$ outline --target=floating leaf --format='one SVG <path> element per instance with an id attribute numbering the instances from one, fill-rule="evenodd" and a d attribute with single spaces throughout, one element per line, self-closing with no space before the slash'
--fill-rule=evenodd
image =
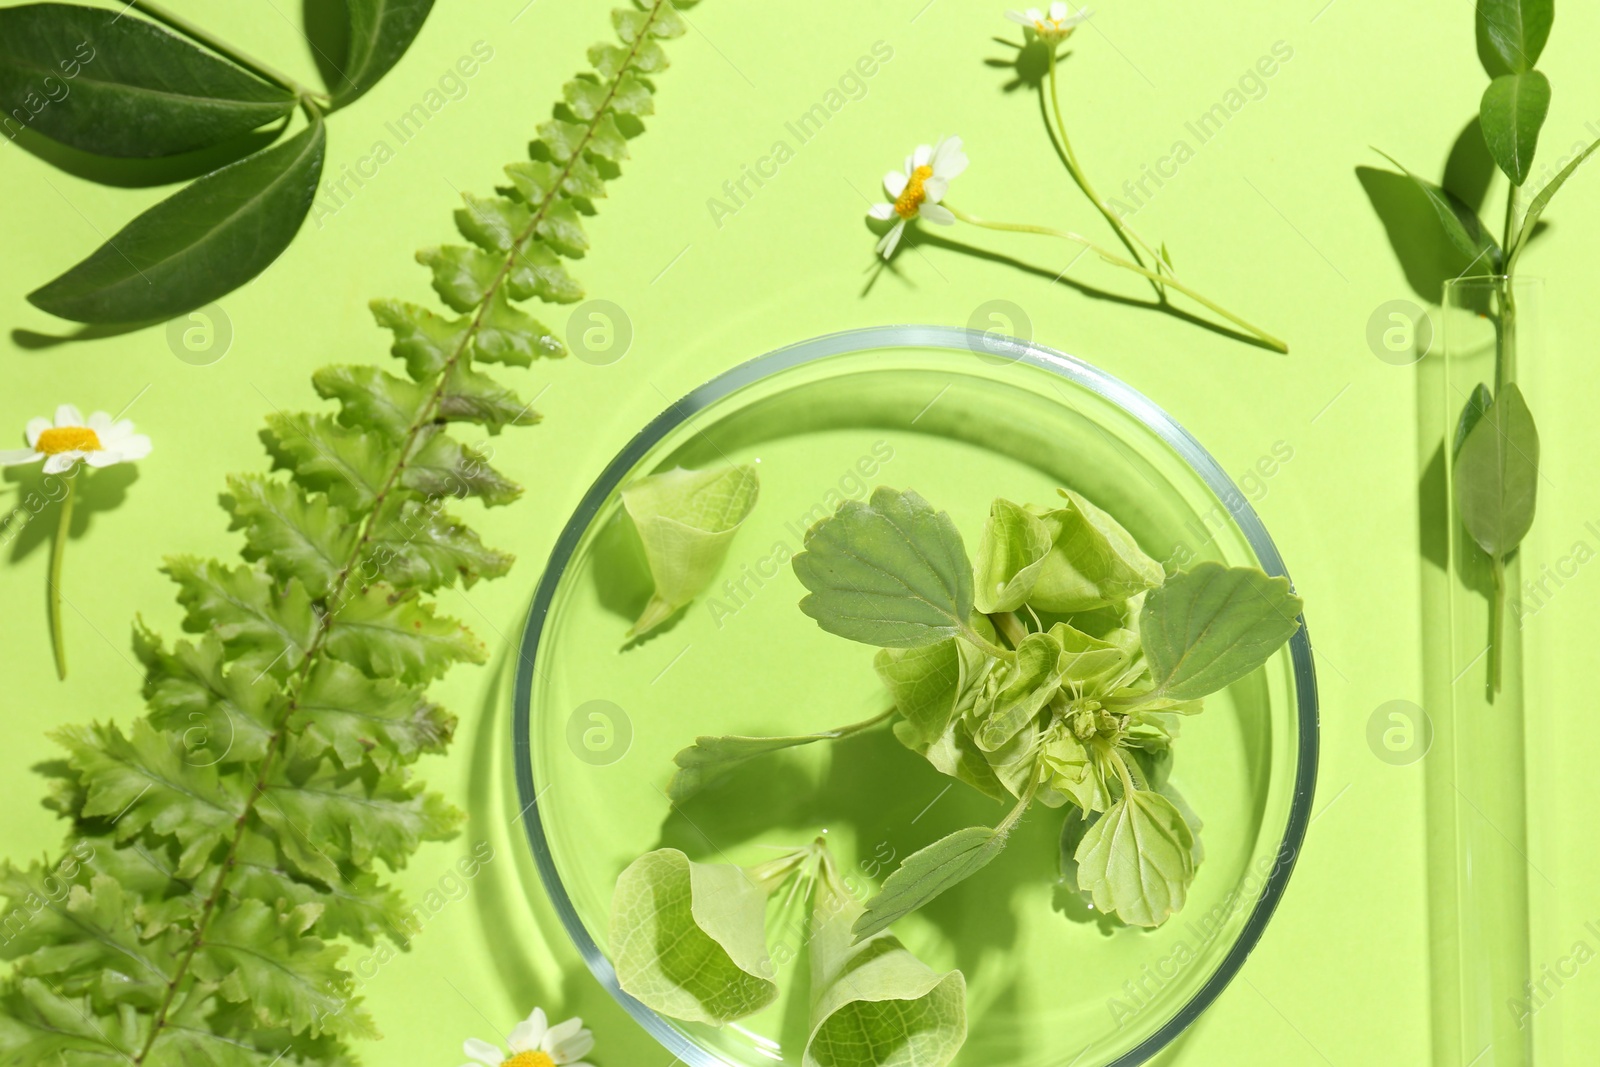
<path id="1" fill-rule="evenodd" d="M 346 106 L 376 84 L 405 53 L 419 32 L 432 7 L 433 0 L 344 0 L 350 23 L 349 43 L 341 72 L 343 78 L 341 84 L 331 85 L 336 105 Z"/>
<path id="2" fill-rule="evenodd" d="M 1473 540 L 1490 556 L 1503 558 L 1518 546 L 1531 527 L 1536 509 L 1538 481 L 1539 439 L 1535 423 L 1517 384 L 1505 385 L 1492 404 L 1467 435 L 1454 466 L 1454 482 L 1462 520 Z"/>
<path id="3" fill-rule="evenodd" d="M 1157 927 L 1183 906 L 1194 872 L 1193 837 L 1179 810 L 1165 797 L 1153 791 L 1136 789 L 1122 798 L 1087 829 L 1075 852 L 1078 884 L 1091 893 L 1096 907 L 1134 926 Z"/>
<path id="4" fill-rule="evenodd" d="M 852 945 L 851 926 L 860 911 L 859 905 L 824 879 L 817 887 L 812 927 L 816 931 L 810 943 L 813 999 L 809 1034 L 802 1059 L 803 1067 L 945 1067 L 956 1055 L 967 1037 L 966 986 L 961 971 L 935 972 L 906 950 L 896 937 L 884 932 Z"/>
<path id="5" fill-rule="evenodd" d="M 639 535 L 655 586 L 654 596 L 628 634 L 631 639 L 651 631 L 709 587 L 725 559 L 736 532 L 755 505 L 759 490 L 757 473 L 751 464 L 697 471 L 677 468 L 635 481 L 621 491 L 622 502 Z"/>
<path id="6" fill-rule="evenodd" d="M 293 92 L 267 82 L 161 28 L 121 10 L 56 3 L 38 3 L 0 9 L 0 115 L 25 117 L 24 124 L 52 139 L 87 153 L 115 157 L 152 157 L 169 156 L 214 145 L 290 115 L 297 101 Z"/>
<path id="7" fill-rule="evenodd" d="M 1482 95 L 1480 120 L 1484 138 L 1491 155 L 1501 170 L 1515 185 L 1522 186 L 1530 175 L 1540 130 L 1548 113 L 1551 97 L 1550 82 L 1541 72 L 1531 70 L 1524 73 L 1503 75 L 1493 80 Z"/>
<path id="8" fill-rule="evenodd" d="M 1015 611 L 1028 600 L 1041 568 L 1054 543 L 1051 530 L 1035 513 L 998 497 L 991 506 L 990 515 L 979 543 L 975 564 L 974 595 L 976 609 L 987 614 Z"/>
<path id="9" fill-rule="evenodd" d="M 867 939 L 971 876 L 994 859 L 1005 846 L 1005 830 L 982 826 L 974 826 L 955 831 L 907 857 L 885 881 L 878 894 L 869 901 L 853 928 L 858 941 Z"/>
<path id="10" fill-rule="evenodd" d="M 967 632 L 973 601 L 972 567 L 953 521 L 913 491 L 899 492 L 880 486 L 866 503 L 850 500 L 806 531 L 804 550 L 791 562 L 797 577 L 811 593 L 800 602 L 800 608 L 827 632 L 879 647 L 917 647 Z"/>
<path id="11" fill-rule="evenodd" d="M 1161 583 L 1164 575 L 1161 565 L 1141 550 L 1135 540 L 1115 519 L 1079 495 L 1063 488 L 1059 493 L 1068 501 L 1067 506 L 1045 511 L 1039 517 L 1051 536 L 1052 548 L 1040 563 L 1029 590 L 1028 603 L 1038 610 L 1065 613 L 1089 610 L 1121 602 Z"/>
<path id="12" fill-rule="evenodd" d="M 319 120 L 284 143 L 209 173 L 138 216 L 86 259 L 27 297 L 35 306 L 58 317 L 87 323 L 114 324 L 161 320 L 198 308 L 240 287 L 271 264 L 293 239 L 312 203 L 322 169 L 325 141 L 324 124 Z"/>
<path id="13" fill-rule="evenodd" d="M 677 849 L 663 848 L 646 854 L 629 865 L 619 877 L 613 898 L 609 949 L 620 987 L 645 1005 L 675 1019 L 721 1025 L 757 1012 L 777 998 L 777 987 L 771 980 L 774 969 L 765 947 L 766 891 L 740 868 L 731 865 L 694 863 Z"/>
<path id="14" fill-rule="evenodd" d="M 1209 561 L 1173 576 L 1147 596 L 1140 617 L 1140 630 L 1155 695 L 1175 700 L 1195 699 L 1216 692 L 1260 667 L 1298 630 L 1302 601 L 1292 593 L 1285 577 L 1269 577 L 1258 569 L 1243 567 L 1227 568 Z"/>
<path id="15" fill-rule="evenodd" d="M 937 643 L 908 649 L 881 648 L 874 659 L 875 670 L 888 688 L 898 711 L 918 741 L 929 744 L 944 733 L 953 716 L 964 707 L 970 707 L 976 697 L 978 685 L 993 660 L 963 640 L 951 638 Z"/>

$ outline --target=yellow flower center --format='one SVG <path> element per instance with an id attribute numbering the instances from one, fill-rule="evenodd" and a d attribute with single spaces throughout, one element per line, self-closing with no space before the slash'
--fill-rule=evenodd
<path id="1" fill-rule="evenodd" d="M 1058 20 L 1047 17 L 1034 22 L 1035 31 L 1042 39 L 1058 41 L 1064 40 L 1072 34 L 1074 27 L 1067 27 L 1063 25 L 1063 20 Z"/>
<path id="2" fill-rule="evenodd" d="M 35 445 L 35 450 L 43 454 L 50 455 L 76 451 L 101 451 L 102 446 L 95 431 L 86 427 L 69 427 L 49 428 L 40 434 Z"/>
<path id="3" fill-rule="evenodd" d="M 917 216 L 920 207 L 926 198 L 924 182 L 933 175 L 932 165 L 922 165 L 914 169 L 904 189 L 894 204 L 894 210 L 901 219 L 910 220 Z"/>
<path id="4" fill-rule="evenodd" d="M 555 1067 L 554 1061 L 548 1053 L 541 1051 L 525 1051 L 517 1053 L 503 1062 L 502 1067 Z"/>

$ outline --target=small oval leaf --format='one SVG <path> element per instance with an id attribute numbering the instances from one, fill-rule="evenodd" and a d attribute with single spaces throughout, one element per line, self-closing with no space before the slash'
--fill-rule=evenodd
<path id="1" fill-rule="evenodd" d="M 1553 23 L 1553 0 L 1478 0 L 1476 11 L 1476 24 L 1480 57 L 1489 76 L 1496 77 L 1508 73 L 1524 73 L 1534 68 L 1548 39 Z"/>
<path id="2" fill-rule="evenodd" d="M 320 119 L 292 139 L 201 178 L 141 214 L 82 262 L 28 296 L 33 305 L 62 318 L 87 323 L 129 323 L 157 321 L 200 307 L 236 289 L 265 269 L 290 244 L 310 207 L 322 169 L 326 132 Z"/>
<path id="3" fill-rule="evenodd" d="M 1493 80 L 1482 95 L 1480 121 L 1487 147 L 1501 170 L 1517 186 L 1524 184 L 1530 173 L 1540 131 L 1548 113 L 1551 97 L 1549 80 L 1539 71 L 1504 75 Z"/>
<path id="4" fill-rule="evenodd" d="M 1467 435 L 1455 462 L 1454 481 L 1462 520 L 1473 540 L 1489 555 L 1503 557 L 1515 549 L 1531 528 L 1536 507 L 1540 442 L 1534 420 L 1518 386 L 1513 383 L 1505 386 Z"/>
<path id="5" fill-rule="evenodd" d="M 122 11 L 54 3 L 0 9 L 0 107 L 7 116 L 28 115 L 26 125 L 55 141 L 101 156 L 143 158 L 167 156 L 217 144 L 290 114 L 295 105 L 295 95 L 195 46 L 157 26 Z"/>

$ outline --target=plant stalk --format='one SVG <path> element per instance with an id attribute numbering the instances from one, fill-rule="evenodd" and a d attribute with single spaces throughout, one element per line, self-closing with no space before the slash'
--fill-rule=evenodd
<path id="1" fill-rule="evenodd" d="M 224 41 L 202 27 L 150 0 L 131 0 L 130 6 L 142 11 L 162 23 L 272 83 L 303 98 L 321 97 L 326 100 L 326 94 L 315 92 L 273 67 Z"/>
<path id="2" fill-rule="evenodd" d="M 64 557 L 70 534 L 74 508 L 77 470 L 75 466 L 65 474 L 66 490 L 60 506 L 56 535 L 52 547 L 50 562 L 48 607 L 54 658 L 58 679 L 65 680 L 67 673 L 66 655 L 63 635 L 61 581 Z"/>
<path id="3" fill-rule="evenodd" d="M 957 218 L 974 226 L 999 231 L 1028 233 L 1059 238 L 1075 243 L 1093 252 L 1106 262 L 1177 290 L 1256 338 L 1273 350 L 1287 354 L 1288 348 L 1286 343 L 1219 305 L 1173 277 L 1161 275 L 1115 254 L 1077 233 L 1028 224 L 989 221 L 968 214 L 952 205 L 947 200 L 940 203 Z"/>

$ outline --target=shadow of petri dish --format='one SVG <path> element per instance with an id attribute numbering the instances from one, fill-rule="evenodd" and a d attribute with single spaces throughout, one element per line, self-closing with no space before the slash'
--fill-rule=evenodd
<path id="1" fill-rule="evenodd" d="M 1001 808 L 940 774 L 885 735 L 792 751 L 746 767 L 677 809 L 664 796 L 674 753 L 702 733 L 806 733 L 866 717 L 882 699 L 866 648 L 820 632 L 795 606 L 803 591 L 786 566 L 811 522 L 878 484 L 915 489 L 954 518 L 973 547 L 993 496 L 1044 503 L 1065 486 L 1114 514 L 1150 554 L 1175 566 L 1210 559 L 1287 575 L 1278 551 L 1243 495 L 1200 444 L 1149 399 L 1090 365 L 1035 344 L 938 327 L 887 327 L 821 337 L 746 362 L 690 393 L 639 432 L 598 478 L 559 537 L 530 609 L 515 692 L 513 754 L 520 807 L 537 869 L 566 931 L 603 986 L 671 1052 L 690 1065 L 799 1063 L 807 992 L 803 942 L 780 980 L 780 1001 L 740 1024 L 719 1029 L 666 1020 L 620 990 L 606 953 L 610 889 L 622 867 L 640 852 L 670 844 L 705 862 L 754 863 L 824 832 L 845 867 L 877 881 L 904 855 L 961 826 L 997 821 Z M 970 1034 L 963 1058 L 1003 1067 L 1133 1067 L 1169 1045 L 1218 997 L 1260 938 L 1289 880 L 1309 819 L 1317 756 L 1317 697 L 1305 627 L 1268 665 L 1209 700 L 1206 712 L 1184 722 L 1171 777 L 1203 820 L 1204 859 L 1184 910 L 1153 932 L 1056 906 L 1060 814 L 1037 806 L 996 863 L 896 926 L 898 936 L 935 968 L 960 966 L 968 978 Z M 714 588 L 651 641 L 624 647 L 627 613 L 638 600 L 636 548 L 623 533 L 618 490 L 636 477 L 675 467 L 703 468 L 733 462 L 757 463 L 762 494 Z M 573 750 L 571 716 L 600 699 L 629 717 L 629 750 L 610 763 Z"/>

